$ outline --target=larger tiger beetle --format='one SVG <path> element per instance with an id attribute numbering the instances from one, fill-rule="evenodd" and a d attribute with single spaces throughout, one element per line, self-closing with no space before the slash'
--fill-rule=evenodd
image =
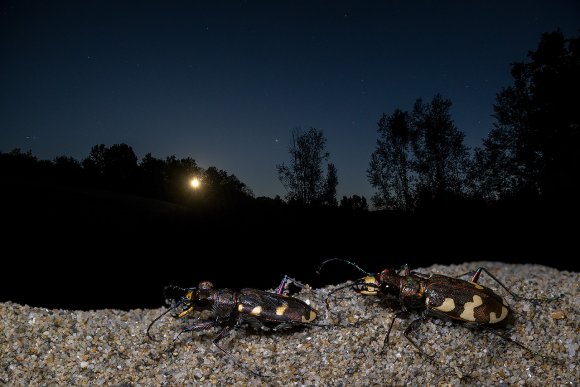
<path id="1" fill-rule="evenodd" d="M 173 300 L 173 305 L 151 322 L 147 329 L 147 335 L 152 341 L 157 341 L 150 332 L 151 328 L 158 320 L 171 311 L 178 310 L 172 317 L 183 318 L 194 313 L 208 310 L 212 312 L 213 316 L 203 320 L 198 319 L 191 325 L 183 329 L 174 336 L 174 341 L 183 333 L 193 331 L 201 331 L 216 327 L 223 327 L 213 340 L 213 344 L 225 355 L 241 366 L 257 376 L 268 376 L 261 372 L 250 369 L 240 362 L 231 354 L 220 346 L 219 342 L 230 334 L 234 330 L 242 326 L 276 331 L 297 326 L 311 325 L 322 326 L 313 322 L 317 316 L 317 311 L 305 302 L 300 299 L 286 295 L 286 290 L 290 282 L 303 287 L 298 281 L 285 276 L 275 293 L 249 288 L 245 288 L 238 291 L 227 289 L 215 289 L 212 283 L 207 281 L 201 282 L 197 287 L 183 288 L 171 285 L 165 287 L 164 292 L 167 296 L 167 290 L 177 291 L 184 295 L 178 300 Z"/>
<path id="2" fill-rule="evenodd" d="M 516 294 L 509 289 L 485 268 L 480 267 L 473 271 L 454 277 L 437 274 L 426 275 L 410 270 L 407 265 L 403 265 L 399 270 L 385 269 L 378 273 L 373 274 L 364 270 L 353 262 L 338 258 L 333 258 L 323 262 L 318 269 L 319 274 L 323 266 L 332 261 L 340 261 L 348 264 L 367 275 L 350 283 L 335 289 L 332 293 L 349 287 L 359 294 L 370 296 L 377 296 L 398 303 L 401 310 L 396 313 L 389 326 L 383 345 L 383 350 L 387 347 L 392 328 L 396 320 L 411 311 L 422 312 L 422 315 L 411 322 L 404 331 L 404 335 L 419 353 L 430 358 L 410 336 L 428 316 L 436 317 L 462 323 L 470 327 L 479 327 L 485 329 L 507 341 L 511 342 L 532 354 L 546 359 L 555 360 L 531 350 L 519 342 L 497 332 L 494 328 L 505 326 L 513 311 L 503 298 L 490 289 L 477 283 L 483 271 L 516 299 L 529 301 L 535 303 L 555 300 L 559 298 L 525 298 Z M 467 275 L 471 277 L 467 281 L 459 278 Z"/>

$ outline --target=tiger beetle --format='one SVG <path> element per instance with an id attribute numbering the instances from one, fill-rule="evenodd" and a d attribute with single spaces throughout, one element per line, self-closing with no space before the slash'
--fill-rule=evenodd
<path id="1" fill-rule="evenodd" d="M 200 282 L 197 287 L 186 288 L 170 285 L 163 288 L 166 296 L 169 289 L 182 292 L 183 296 L 164 312 L 153 320 L 147 328 L 147 335 L 153 341 L 158 341 L 151 335 L 150 331 L 153 325 L 166 314 L 177 309 L 181 311 L 172 315 L 176 318 L 183 318 L 195 312 L 209 311 L 213 312 L 213 317 L 202 320 L 197 320 L 190 326 L 177 333 L 174 337 L 174 342 L 181 334 L 192 331 L 201 331 L 216 327 L 223 327 L 213 340 L 213 344 L 225 355 L 241 366 L 257 376 L 269 376 L 253 370 L 241 363 L 230 353 L 220 346 L 219 342 L 230 334 L 232 330 L 245 327 L 275 331 L 296 326 L 312 325 L 319 326 L 323 325 L 313 323 L 317 316 L 317 311 L 305 302 L 297 298 L 287 295 L 287 288 L 290 283 L 303 287 L 302 283 L 285 276 L 274 293 L 250 288 L 245 288 L 238 291 L 227 289 L 215 289 L 212 283 L 208 281 Z"/>
<path id="2" fill-rule="evenodd" d="M 332 261 L 341 261 L 354 267 L 367 276 L 335 289 L 330 294 L 342 289 L 350 287 L 359 294 L 371 296 L 378 296 L 398 303 L 401 309 L 394 317 L 389 326 L 383 345 L 383 350 L 388 344 L 391 331 L 395 321 L 412 310 L 423 312 L 421 317 L 417 318 L 410 323 L 404 331 L 404 335 L 420 354 L 430 358 L 409 335 L 429 316 L 450 320 L 464 324 L 469 327 L 480 327 L 524 349 L 535 356 L 539 356 L 545 359 L 553 359 L 533 351 L 517 341 L 494 331 L 493 328 L 504 326 L 513 312 L 504 299 L 488 288 L 477 283 L 483 271 L 516 299 L 529 301 L 535 303 L 555 300 L 559 297 L 539 299 L 521 297 L 510 290 L 484 267 L 453 277 L 437 274 L 427 275 L 410 270 L 408 265 L 403 265 L 399 270 L 385 269 L 379 273 L 373 274 L 364 270 L 354 263 L 340 258 L 333 258 L 322 262 L 318 269 L 319 274 L 323 266 Z M 459 278 L 467 275 L 472 277 L 467 281 Z"/>

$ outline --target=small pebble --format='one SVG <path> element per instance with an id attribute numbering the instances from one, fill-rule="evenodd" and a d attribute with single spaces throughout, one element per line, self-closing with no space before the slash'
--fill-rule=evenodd
<path id="1" fill-rule="evenodd" d="M 550 316 L 555 320 L 561 320 L 566 318 L 567 317 L 564 311 L 562 310 L 556 310 L 558 311 L 551 312 Z"/>

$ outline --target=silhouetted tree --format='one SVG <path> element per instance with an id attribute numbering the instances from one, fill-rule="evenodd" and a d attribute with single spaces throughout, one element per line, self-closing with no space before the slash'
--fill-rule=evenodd
<path id="1" fill-rule="evenodd" d="M 166 158 L 165 162 L 166 166 L 165 174 L 167 195 L 170 200 L 180 202 L 189 201 L 192 193 L 191 191 L 190 182 L 191 178 L 196 176 L 200 177 L 203 172 L 202 168 L 198 166 L 195 160 L 190 157 L 179 159 L 174 155 L 173 155 Z"/>
<path id="2" fill-rule="evenodd" d="M 340 203 L 340 208 L 349 210 L 366 211 L 368 210 L 368 206 L 366 198 L 364 196 L 354 195 L 350 196 L 352 197 L 343 196 Z"/>
<path id="3" fill-rule="evenodd" d="M 276 166 L 280 180 L 287 191 L 287 200 L 300 202 L 306 204 L 317 203 L 322 201 L 325 193 L 325 180 L 323 176 L 323 163 L 329 159 L 329 153 L 325 151 L 326 140 L 321 130 L 311 128 L 303 133 L 298 129 L 292 130 L 291 143 L 289 148 L 290 158 L 290 163 L 288 166 L 283 163 Z M 336 167 L 332 166 L 333 170 L 326 175 L 332 179 L 336 178 Z M 331 189 L 331 186 L 338 184 L 337 178 L 335 183 L 331 181 L 327 188 Z"/>
<path id="4" fill-rule="evenodd" d="M 494 107 L 496 121 L 482 148 L 477 150 L 475 162 L 472 172 L 475 179 L 475 191 L 481 196 L 492 198 L 530 193 L 538 197 L 556 199 L 565 196 L 576 201 L 580 191 L 578 187 L 578 177 L 580 173 L 580 72 L 580 37 L 566 39 L 560 31 L 543 34 L 536 50 L 528 52 L 529 61 L 512 64 L 511 73 L 514 79 L 513 85 L 505 88 L 497 95 Z"/>
<path id="5" fill-rule="evenodd" d="M 193 158 L 190 157 L 179 159 L 174 155 L 167 157 L 165 161 L 167 165 L 167 175 L 170 180 L 179 180 L 183 182 L 188 183 L 190 178 L 200 173 L 201 169 Z"/>
<path id="6" fill-rule="evenodd" d="M 378 123 L 379 138 L 377 142 L 375 151 L 372 153 L 370 165 L 367 171 L 367 177 L 371 185 L 379 191 L 372 198 L 373 203 L 376 207 L 383 208 L 410 209 L 413 204 L 413 174 L 412 165 L 413 157 L 411 149 L 413 134 L 409 121 L 409 114 L 397 108 L 390 117 L 384 114 Z"/>
<path id="7" fill-rule="evenodd" d="M 80 162 L 72 157 L 64 156 L 65 155 L 56 157 L 53 161 L 54 170 L 56 175 L 59 180 L 69 183 L 79 183 L 82 178 L 83 174 L 83 170 Z"/>
<path id="8" fill-rule="evenodd" d="M 456 128 L 451 117 L 450 110 L 452 103 L 449 99 L 445 99 L 438 94 L 433 97 L 431 103 L 425 104 L 420 98 L 416 101 L 411 116 L 413 131 L 414 169 L 416 173 L 417 189 L 421 200 L 430 200 L 442 196 L 463 194 L 465 190 L 465 179 L 469 160 L 467 149 L 463 142 L 465 135 Z"/>
<path id="9" fill-rule="evenodd" d="M 82 169 L 80 162 L 72 157 L 70 157 L 62 155 L 57 157 L 53 160 L 53 164 L 58 168 L 74 170 L 76 171 Z"/>
<path id="10" fill-rule="evenodd" d="M 204 198 L 208 201 L 218 203 L 222 205 L 228 205 L 235 204 L 242 200 L 253 197 L 253 193 L 249 187 L 238 179 L 234 174 L 228 174 L 226 171 L 218 169 L 214 166 L 210 166 L 203 173 L 202 181 L 203 185 L 202 190 L 204 194 Z"/>
<path id="11" fill-rule="evenodd" d="M 92 147 L 88 156 L 88 157 L 83 160 L 82 163 L 84 169 L 88 174 L 98 176 L 103 176 L 105 172 L 106 164 L 106 157 L 107 147 L 103 144 L 99 144 Z"/>
<path id="12" fill-rule="evenodd" d="M 338 181 L 337 170 L 334 164 L 329 163 L 327 167 L 327 175 L 324 184 L 322 195 L 322 203 L 327 206 L 336 207 L 338 204 L 336 196 L 337 194 L 337 189 Z"/>
<path id="13" fill-rule="evenodd" d="M 512 153 L 513 148 L 507 146 L 510 142 L 505 131 L 493 129 L 483 141 L 483 148 L 476 148 L 474 152 L 474 156 L 468 173 L 470 188 L 474 196 L 489 200 L 497 200 L 510 194 L 522 188 L 524 184 L 523 176 L 518 170 L 517 164 L 513 161 L 515 156 Z"/>
<path id="14" fill-rule="evenodd" d="M 154 179 L 158 179 L 162 180 L 166 173 L 166 164 L 164 160 L 153 157 L 151 153 L 147 153 L 142 159 L 139 165 L 142 171 L 145 175 L 153 177 Z"/>
<path id="15" fill-rule="evenodd" d="M 455 195 L 461 195 L 465 189 L 465 180 L 469 158 L 467 149 L 463 143 L 464 134 L 455 127 L 450 114 L 451 101 L 437 94 L 430 103 L 425 104 L 421 99 L 417 99 L 411 113 L 396 109 L 391 116 L 383 115 L 378 124 L 380 137 L 375 150 L 371 156 L 367 177 L 371 185 L 379 191 L 371 198 L 375 207 L 408 210 L 422 202 Z"/>
<path id="16" fill-rule="evenodd" d="M 131 146 L 124 143 L 112 145 L 105 153 L 105 177 L 116 185 L 121 185 L 125 188 L 128 188 L 135 183 L 137 175 L 137 161 L 138 159 Z"/>
<path id="17" fill-rule="evenodd" d="M 92 147 L 88 157 L 82 161 L 83 168 L 86 172 L 97 184 L 104 183 L 110 188 L 125 190 L 135 190 L 135 186 L 137 179 L 137 157 L 131 146 L 123 143 L 113 145 L 109 148 L 103 144 L 99 144 Z"/>
<path id="18" fill-rule="evenodd" d="M 201 203 L 210 205 L 229 206 L 238 204 L 242 201 L 255 197 L 252 190 L 234 175 L 214 167 L 210 167 L 206 170 L 198 166 L 192 157 L 179 159 L 174 155 L 160 160 L 147 153 L 138 165 L 133 148 L 125 144 L 116 144 L 110 147 L 100 144 L 92 147 L 88 157 L 83 160 L 82 165 L 72 157 L 60 156 L 51 161 L 37 159 L 31 152 L 24 153 L 19 149 L 15 149 L 9 153 L 0 153 L 0 173 L 4 176 L 13 176 L 19 178 L 42 177 L 51 182 L 54 177 L 67 184 L 88 183 L 93 186 L 104 186 L 109 190 L 135 193 L 173 202 L 185 204 Z M 199 191 L 192 190 L 190 183 L 193 176 L 202 179 L 202 185 Z M 274 201 L 284 204 L 278 196 Z"/>
<path id="19" fill-rule="evenodd" d="M 34 174 L 38 169 L 38 161 L 36 157 L 32 155 L 31 151 L 23 153 L 20 148 L 16 148 L 7 153 L 0 153 L 0 171 L 4 177 L 10 175 L 18 177 L 23 177 Z"/>
<path id="20" fill-rule="evenodd" d="M 141 189 L 143 193 L 154 196 L 154 197 L 165 198 L 165 193 L 167 181 L 167 165 L 164 160 L 153 157 L 151 153 L 147 153 L 142 159 L 139 165 L 141 184 Z"/>

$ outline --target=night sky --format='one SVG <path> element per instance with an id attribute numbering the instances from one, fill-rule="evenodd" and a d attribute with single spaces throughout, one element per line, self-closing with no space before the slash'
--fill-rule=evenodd
<path id="1" fill-rule="evenodd" d="M 372 195 L 373 191 L 366 179 L 366 171 L 377 137 L 376 124 L 382 113 L 390 113 L 396 108 L 411 109 L 416 97 L 429 101 L 436 92 L 453 101 L 452 114 L 458 128 L 466 133 L 466 146 L 478 146 L 491 128 L 495 94 L 512 82 L 509 63 L 526 59 L 527 51 L 536 49 L 541 33 L 560 29 L 567 37 L 579 34 L 580 5 L 578 1 L 391 1 L 376 2 L 304 1 L 182 1 L 136 2 L 126 1 L 0 1 L 0 151 L 6 152 L 18 147 L 44 160 L 63 155 L 84 159 L 94 144 L 111 145 L 124 142 L 132 146 L 139 158 L 150 152 L 159 159 L 171 155 L 194 158 L 202 168 L 213 165 L 236 175 L 259 196 L 285 195 L 274 165 L 287 161 L 290 132 L 295 127 L 322 129 L 327 139 L 327 149 L 339 171 L 338 195 Z"/>

